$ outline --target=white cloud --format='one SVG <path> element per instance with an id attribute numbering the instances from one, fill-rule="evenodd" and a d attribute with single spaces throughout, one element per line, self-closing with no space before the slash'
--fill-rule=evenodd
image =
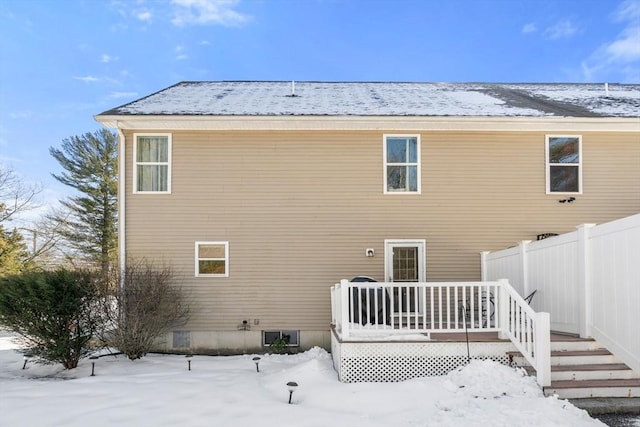
<path id="1" fill-rule="evenodd" d="M 134 16 L 139 20 L 145 22 L 151 22 L 152 16 L 152 12 L 146 9 L 144 10 L 134 12 Z"/>
<path id="2" fill-rule="evenodd" d="M 99 77 L 91 75 L 85 76 L 77 76 L 72 78 L 87 83 L 104 83 L 112 85 L 118 85 L 122 83 L 114 78 L 106 76 Z"/>
<path id="3" fill-rule="evenodd" d="M 174 50 L 176 54 L 175 59 L 178 60 L 184 60 L 189 58 L 189 56 L 185 53 L 185 49 L 184 46 L 180 45 L 177 45 L 174 49 Z"/>
<path id="4" fill-rule="evenodd" d="M 217 24 L 230 26 L 243 24 L 248 21 L 249 17 L 234 10 L 234 6 L 238 4 L 239 0 L 171 0 L 171 3 L 176 7 L 172 23 L 177 26 L 183 26 L 192 24 L 199 25 Z"/>
<path id="5" fill-rule="evenodd" d="M 86 83 L 92 83 L 99 82 L 100 80 L 100 79 L 94 76 L 88 75 L 90 76 L 74 77 L 74 79 L 82 81 Z"/>
<path id="6" fill-rule="evenodd" d="M 616 21 L 625 21 L 629 20 L 640 19 L 640 0 L 625 0 L 616 10 L 613 14 L 613 19 Z"/>
<path id="7" fill-rule="evenodd" d="M 113 92 L 108 95 L 109 100 L 110 99 L 118 99 L 127 98 L 132 99 L 138 97 L 138 93 L 136 92 Z"/>
<path id="8" fill-rule="evenodd" d="M 103 63 L 109 63 L 117 60 L 119 58 L 111 56 L 107 54 L 102 54 L 101 57 L 100 62 Z"/>
<path id="9" fill-rule="evenodd" d="M 620 22 L 625 26 L 615 39 L 599 46 L 587 59 L 582 62 L 581 67 L 585 81 L 617 81 L 629 83 L 640 83 L 640 0 L 627 0 L 622 2 L 614 12 L 611 17 L 614 22 Z"/>
<path id="10" fill-rule="evenodd" d="M 33 112 L 30 110 L 23 110 L 19 111 L 13 111 L 9 113 L 9 117 L 12 119 L 28 119 L 32 117 L 33 117 Z"/>
<path id="11" fill-rule="evenodd" d="M 568 20 L 557 22 L 557 23 L 545 29 L 544 34 L 546 38 L 554 40 L 557 39 L 570 37 L 574 35 L 578 32 L 578 28 L 572 22 Z"/>
<path id="12" fill-rule="evenodd" d="M 640 61 L 640 25 L 627 27 L 616 40 L 606 45 L 605 52 L 611 61 L 625 63 Z"/>
<path id="13" fill-rule="evenodd" d="M 534 23 L 526 23 L 522 28 L 521 32 L 524 34 L 528 34 L 537 32 L 537 25 Z"/>
<path id="14" fill-rule="evenodd" d="M 113 9 L 122 17 L 126 17 L 127 15 L 127 9 L 126 11 L 127 4 L 123 1 L 115 0 L 111 0 L 109 4 L 109 6 Z"/>

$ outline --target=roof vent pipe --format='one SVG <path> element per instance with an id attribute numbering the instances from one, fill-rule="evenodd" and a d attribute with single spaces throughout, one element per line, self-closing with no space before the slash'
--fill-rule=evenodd
<path id="1" fill-rule="evenodd" d="M 608 98 L 609 94 L 609 88 L 608 83 L 606 83 L 604 84 L 605 88 L 605 96 L 607 96 Z"/>
<path id="2" fill-rule="evenodd" d="M 295 81 L 292 81 L 291 84 L 291 96 L 294 97 L 296 96 L 295 91 Z"/>

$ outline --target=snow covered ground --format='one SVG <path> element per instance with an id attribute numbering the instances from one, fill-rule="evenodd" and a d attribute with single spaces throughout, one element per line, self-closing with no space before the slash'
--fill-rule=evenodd
<path id="1" fill-rule="evenodd" d="M 224 357 L 163 355 L 154 354 L 137 361 L 130 361 L 122 356 L 102 356 L 96 363 L 95 376 L 91 376 L 91 362 L 85 359 L 75 370 L 65 371 L 58 365 L 37 365 L 30 361 L 23 371 L 23 359 L 8 335 L 0 336 L 0 427 L 33 426 L 97 427 L 102 426 L 229 426 L 326 427 L 369 426 L 373 427 L 436 426 L 536 426 L 605 426 L 565 400 L 544 397 L 532 378 L 523 375 L 521 371 L 489 361 L 473 361 L 467 366 L 442 377 L 421 378 L 398 383 L 340 383 L 332 366 L 330 354 L 318 348 L 296 355 L 260 355 L 259 374 L 250 355 Z M 289 394 L 286 383 L 296 381 L 300 385 L 293 395 L 292 404 L 288 404 Z"/>

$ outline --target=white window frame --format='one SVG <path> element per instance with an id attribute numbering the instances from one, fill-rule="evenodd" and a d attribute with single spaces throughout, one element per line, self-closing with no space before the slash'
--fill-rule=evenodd
<path id="1" fill-rule="evenodd" d="M 582 135 L 566 135 L 550 134 L 545 136 L 545 170 L 546 194 L 551 195 L 559 195 L 582 194 L 583 190 L 583 166 L 582 159 L 583 161 L 582 148 Z M 552 138 L 578 138 L 578 151 L 579 161 L 576 163 L 551 163 L 549 157 L 549 144 Z M 552 167 L 560 167 L 563 166 L 572 166 L 578 168 L 578 191 L 572 192 L 551 191 L 550 187 L 551 183 L 550 172 Z"/>
<path id="2" fill-rule="evenodd" d="M 195 277 L 229 277 L 229 241 L 195 241 Z M 199 260 L 224 260 L 225 264 L 225 274 L 205 274 L 199 272 Z M 225 250 L 224 258 L 199 258 L 199 247 L 202 245 L 223 245 Z"/>
<path id="3" fill-rule="evenodd" d="M 385 239 L 384 242 L 385 251 L 384 260 L 384 276 L 386 282 L 393 282 L 393 249 L 396 247 L 418 247 L 418 282 L 426 282 L 426 239 Z"/>
<path id="4" fill-rule="evenodd" d="M 421 141 L 420 134 L 383 134 L 383 190 L 384 194 L 393 195 L 412 195 L 421 194 Z M 387 140 L 390 138 L 416 138 L 416 163 L 391 163 L 387 162 Z M 416 178 L 417 180 L 416 191 L 404 190 L 388 191 L 387 172 L 388 166 L 416 166 Z"/>
<path id="5" fill-rule="evenodd" d="M 172 172 L 172 133 L 134 133 L 133 144 L 133 193 L 140 194 L 171 194 Z M 138 137 L 145 137 L 143 136 L 162 137 L 167 137 L 168 143 L 168 162 L 138 162 L 137 157 L 137 151 Z M 167 191 L 138 191 L 138 165 L 146 165 L 150 166 L 161 165 L 167 165 L 168 169 L 167 174 Z"/>
<path id="6" fill-rule="evenodd" d="M 295 343 L 287 343 L 286 347 L 300 347 L 300 330 L 262 330 L 262 347 L 268 347 L 272 344 L 266 342 L 266 333 L 279 333 L 279 339 L 285 335 L 289 335 L 295 337 Z"/>

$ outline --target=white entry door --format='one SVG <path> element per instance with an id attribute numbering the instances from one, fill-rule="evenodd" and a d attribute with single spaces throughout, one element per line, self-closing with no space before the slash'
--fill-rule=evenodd
<path id="1" fill-rule="evenodd" d="M 399 240 L 385 240 L 385 281 L 390 282 L 401 282 L 406 283 L 426 281 L 425 271 L 426 265 L 425 248 L 426 244 L 425 240 L 397 239 Z M 421 297 L 409 285 L 394 292 L 394 311 L 403 305 L 406 310 L 406 302 L 409 301 L 409 311 L 415 311 L 420 309 L 416 304 L 420 305 Z M 401 301 L 400 306 L 397 304 Z"/>
<path id="2" fill-rule="evenodd" d="M 385 240 L 385 281 L 390 282 L 425 282 L 425 266 L 426 262 L 425 253 L 425 248 L 426 244 L 425 240 L 412 240 L 406 239 L 392 240 Z"/>

